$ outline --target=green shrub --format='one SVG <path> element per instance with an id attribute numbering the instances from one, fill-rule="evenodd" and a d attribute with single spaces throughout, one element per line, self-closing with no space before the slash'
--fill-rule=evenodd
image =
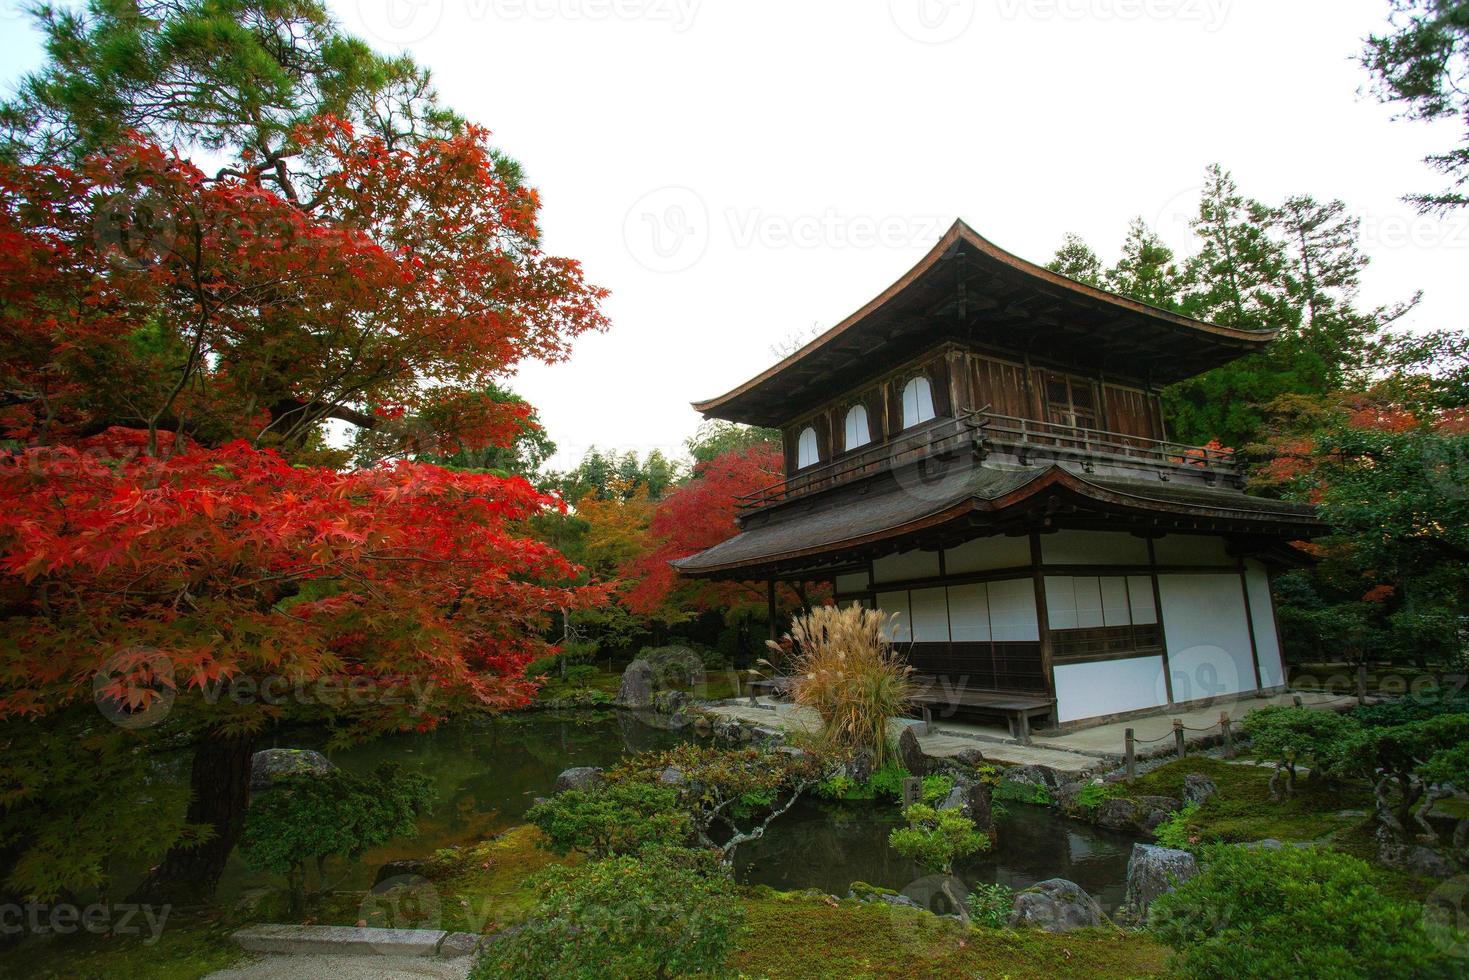
<path id="1" fill-rule="evenodd" d="M 954 860 L 987 850 L 991 842 L 987 835 L 976 830 L 974 822 L 957 810 L 937 810 L 925 804 L 916 804 L 907 808 L 903 814 L 908 826 L 896 828 L 889 835 L 889 845 L 901 855 L 911 858 L 930 870 L 950 876 Z"/>
<path id="2" fill-rule="evenodd" d="M 1043 785 L 1036 785 L 1008 780 L 1002 777 L 992 795 L 992 799 L 1003 802 L 1016 802 L 1040 805 L 1050 805 L 1053 801 L 1050 791 Z"/>
<path id="3" fill-rule="evenodd" d="M 1091 783 L 1084 787 L 1073 799 L 1073 807 L 1081 811 L 1089 813 L 1100 807 L 1103 802 L 1110 798 L 1111 793 L 1106 785 Z"/>
<path id="4" fill-rule="evenodd" d="M 1000 928 L 1007 925 L 1014 903 L 1014 890 L 1000 883 L 977 883 L 965 900 L 972 924 L 992 928 Z"/>
<path id="5" fill-rule="evenodd" d="M 932 805 L 942 802 L 947 797 L 954 787 L 954 781 L 952 777 L 940 774 L 932 774 L 922 778 L 920 801 Z"/>
<path id="6" fill-rule="evenodd" d="M 677 793 L 672 789 L 644 782 L 617 782 L 590 790 L 567 790 L 530 808 L 525 817 L 545 834 L 547 848 L 559 854 L 575 850 L 599 858 L 617 854 L 633 854 L 652 846 L 682 844 L 690 834 L 690 816 L 680 806 Z"/>
<path id="7" fill-rule="evenodd" d="M 369 848 L 383 844 L 392 838 L 415 835 L 417 815 L 429 809 L 433 794 L 429 778 L 421 773 L 404 773 L 391 763 L 379 766 L 369 778 L 342 771 L 289 777 L 253 800 L 246 814 L 239 850 L 248 867 L 286 875 L 292 910 L 300 910 L 305 898 L 305 875 L 308 864 L 315 866 L 320 885 L 327 859 L 334 856 L 354 860 Z"/>
<path id="8" fill-rule="evenodd" d="M 1386 897 L 1377 887 L 1371 867 L 1355 858 L 1319 848 L 1246 849 L 1228 845 L 1209 849 L 1202 873 L 1152 903 L 1148 923 L 1158 939 L 1175 950 L 1174 967 L 1182 976 L 1199 980 L 1297 977 L 1375 980 L 1380 977 L 1438 978 L 1455 975 L 1447 958 L 1433 946 L 1423 928 L 1421 908 Z"/>
<path id="9" fill-rule="evenodd" d="M 1329 777 L 1337 767 L 1345 746 L 1361 726 L 1353 719 L 1332 711 L 1282 706 L 1271 706 L 1250 711 L 1243 719 L 1243 730 L 1250 736 L 1255 754 L 1261 759 L 1276 764 L 1276 775 L 1271 781 L 1272 794 L 1278 798 L 1292 796 L 1295 791 L 1297 765 L 1309 765 L 1316 774 Z"/>
<path id="10" fill-rule="evenodd" d="M 1360 705 L 1352 710 L 1351 716 L 1365 726 L 1392 726 L 1427 720 L 1445 714 L 1469 714 L 1469 700 L 1461 696 L 1407 696 L 1371 705 Z"/>
<path id="11" fill-rule="evenodd" d="M 672 851 L 653 851 L 641 856 L 620 856 L 572 867 L 553 867 L 532 880 L 540 895 L 528 922 L 521 930 L 485 948 L 471 975 L 472 980 L 536 980 L 548 977 L 589 980 L 613 977 L 635 980 L 681 976 L 714 976 L 726 974 L 726 960 L 741 930 L 742 914 L 731 879 L 706 854 Z"/>
<path id="12" fill-rule="evenodd" d="M 1186 850 L 1191 849 L 1189 822 L 1199 809 L 1198 804 L 1189 804 L 1174 813 L 1166 821 L 1154 829 L 1155 844 L 1163 847 Z"/>

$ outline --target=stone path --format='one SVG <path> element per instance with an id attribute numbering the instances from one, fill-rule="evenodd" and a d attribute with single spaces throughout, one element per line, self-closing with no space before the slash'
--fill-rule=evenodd
<path id="1" fill-rule="evenodd" d="M 453 960 L 375 955 L 315 954 L 265 954 L 250 962 L 209 974 L 205 980 L 357 980 L 393 980 L 397 978 L 430 978 L 434 980 L 463 980 L 467 978 L 473 962 L 472 957 L 463 957 Z"/>
<path id="2" fill-rule="evenodd" d="M 1293 703 L 1291 693 L 1264 697 L 1250 697 L 1183 712 L 1167 713 L 1100 725 L 1057 736 L 1034 735 L 1030 746 L 1022 746 L 1002 727 L 936 718 L 931 733 L 919 735 L 919 742 L 925 753 L 937 757 L 951 757 L 966 749 L 979 748 L 987 760 L 1006 765 L 1041 764 L 1062 773 L 1078 776 L 1113 766 L 1123 755 L 1126 728 L 1133 728 L 1139 743 L 1139 756 L 1172 749 L 1172 719 L 1178 717 L 1185 723 L 1185 744 L 1196 745 L 1219 735 L 1218 721 L 1223 711 L 1236 721 L 1255 708 Z M 761 697 L 753 704 L 747 700 L 727 701 L 707 708 L 716 715 L 768 728 L 811 732 L 817 728 L 816 714 L 809 709 Z M 1302 692 L 1303 705 L 1323 710 L 1342 710 L 1356 703 L 1354 697 Z M 906 719 L 891 722 L 895 736 L 904 727 L 922 723 Z"/>

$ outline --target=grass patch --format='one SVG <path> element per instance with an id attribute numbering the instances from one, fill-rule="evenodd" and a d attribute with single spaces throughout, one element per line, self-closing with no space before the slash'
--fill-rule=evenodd
<path id="1" fill-rule="evenodd" d="M 535 903 L 536 896 L 527 879 L 552 864 L 572 864 L 580 860 L 575 856 L 559 857 L 539 846 L 544 837 L 535 826 L 521 825 L 494 839 L 467 847 L 438 851 L 425 870 L 427 876 L 438 890 L 443 928 L 447 930 L 484 933 L 523 921 Z"/>
<path id="2" fill-rule="evenodd" d="M 1206 756 L 1171 761 L 1141 776 L 1133 784 L 1117 783 L 1108 787 L 1109 797 L 1132 798 L 1149 795 L 1183 798 L 1184 776 L 1195 772 L 1213 780 L 1219 791 L 1186 819 L 1188 835 L 1204 841 L 1241 842 L 1272 838 L 1285 842 L 1316 840 L 1364 824 L 1366 817 L 1338 815 L 1343 811 L 1370 811 L 1373 805 L 1367 787 L 1353 784 L 1333 786 L 1306 777 L 1298 783 L 1296 796 L 1277 802 L 1270 799 L 1269 782 L 1272 771 L 1269 767 L 1226 763 Z"/>
<path id="3" fill-rule="evenodd" d="M 243 960 L 246 955 L 229 937 L 241 923 L 226 921 L 224 916 L 176 913 L 167 920 L 155 944 L 144 945 L 150 934 L 145 927 L 141 936 L 99 936 L 83 932 L 66 936 L 29 938 L 0 954 L 0 977 L 33 980 L 114 980 L 121 978 L 148 978 L 152 980 L 194 980 Z"/>
<path id="4" fill-rule="evenodd" d="M 795 980 L 802 978 L 903 978 L 1006 977 L 1016 980 L 1051 978 L 1134 978 L 1164 975 L 1167 951 L 1146 936 L 1109 929 L 1086 930 L 1067 934 L 972 928 L 914 910 L 846 901 L 834 901 L 759 888 L 743 890 L 748 929 L 733 958 L 733 966 L 744 975 Z"/>

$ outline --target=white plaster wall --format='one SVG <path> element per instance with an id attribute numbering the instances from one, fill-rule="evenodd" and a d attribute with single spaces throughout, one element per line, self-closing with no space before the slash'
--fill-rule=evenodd
<path id="1" fill-rule="evenodd" d="M 956 642 L 986 642 L 991 639 L 987 587 L 984 582 L 948 587 L 948 603 L 951 639 Z"/>
<path id="2" fill-rule="evenodd" d="M 1035 641 L 1039 639 L 1038 621 L 1033 580 L 1028 578 L 988 582 L 988 596 L 991 630 L 994 641 Z"/>
<path id="3" fill-rule="evenodd" d="M 1246 575 L 1262 683 L 1267 688 L 1284 684 L 1283 656 L 1279 645 L 1267 571 L 1263 564 L 1254 560 L 1246 560 Z"/>
<path id="4" fill-rule="evenodd" d="M 1174 700 L 1182 702 L 1255 690 L 1254 666 L 1240 577 L 1236 573 L 1161 574 L 1158 579 Z"/>
<path id="5" fill-rule="evenodd" d="M 1165 688 L 1162 682 L 1162 657 L 1151 656 L 1093 663 L 1059 665 L 1054 669 L 1056 688 L 1058 721 L 1063 722 L 1155 707 L 1166 702 L 1166 696 L 1157 693 Z"/>
<path id="6" fill-rule="evenodd" d="M 1154 544 L 1156 560 L 1161 565 L 1234 565 L 1235 560 L 1226 553 L 1226 543 L 1223 538 L 1201 535 L 1185 535 L 1171 534 L 1155 540 Z"/>
<path id="7" fill-rule="evenodd" d="M 1148 565 L 1147 541 L 1128 532 L 1093 531 L 1070 529 L 1040 536 L 1043 561 L 1048 564 L 1125 564 Z"/>
<path id="8" fill-rule="evenodd" d="M 873 582 L 892 582 L 926 578 L 936 578 L 939 574 L 938 551 L 923 551 L 915 550 L 887 556 L 873 561 Z"/>
<path id="9" fill-rule="evenodd" d="M 948 642 L 950 638 L 946 589 L 942 587 L 914 590 L 910 594 L 910 607 L 912 619 L 912 638 L 914 642 Z"/>
<path id="10" fill-rule="evenodd" d="M 1029 537 L 997 535 L 970 540 L 954 548 L 946 549 L 944 555 L 946 573 L 953 574 L 1009 568 L 1028 567 L 1031 562 Z"/>

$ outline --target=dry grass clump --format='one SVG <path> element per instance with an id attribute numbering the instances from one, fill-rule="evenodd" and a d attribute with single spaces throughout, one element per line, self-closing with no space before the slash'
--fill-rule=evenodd
<path id="1" fill-rule="evenodd" d="M 791 631 L 780 643 L 769 641 L 771 648 L 786 655 L 793 682 L 791 695 L 795 703 L 811 707 L 822 721 L 821 737 L 828 749 L 844 754 L 867 748 L 873 753 L 875 765 L 881 766 L 894 751 L 888 737 L 888 720 L 902 715 L 914 694 L 910 667 L 893 648 L 886 629 L 890 615 L 853 603 L 845 608 L 823 605 L 793 619 Z"/>

